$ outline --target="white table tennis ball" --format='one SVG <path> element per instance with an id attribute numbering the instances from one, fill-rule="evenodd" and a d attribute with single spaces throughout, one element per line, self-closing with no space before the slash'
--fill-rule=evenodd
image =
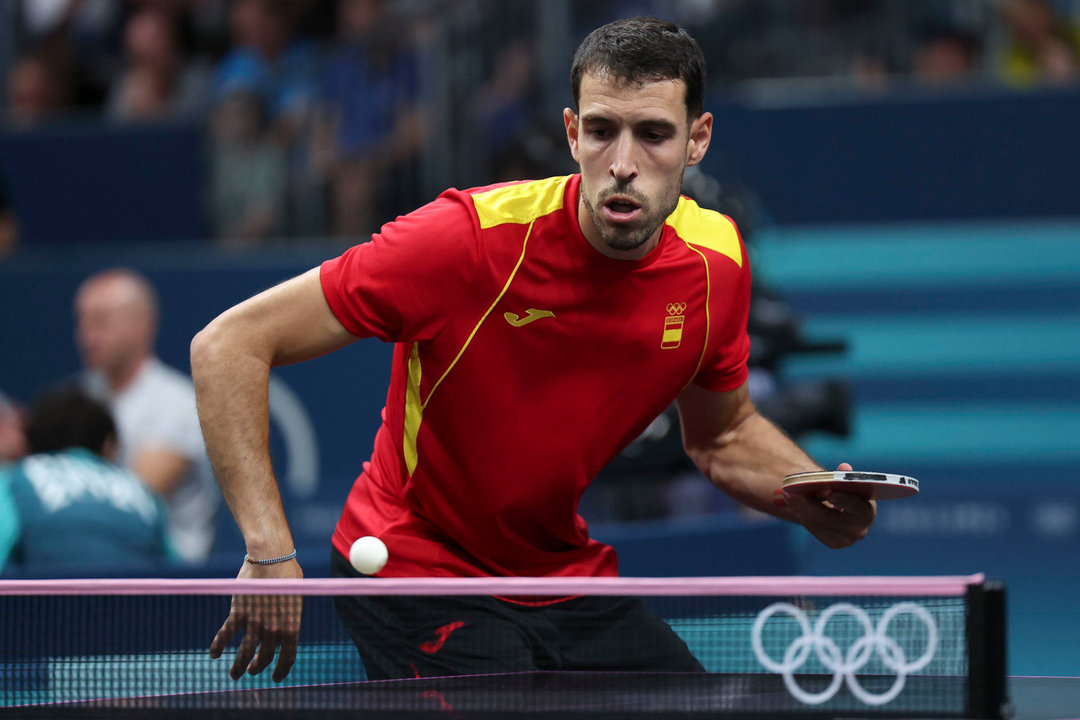
<path id="1" fill-rule="evenodd" d="M 386 546 L 379 538 L 372 536 L 364 536 L 356 540 L 350 547 L 349 558 L 351 565 L 359 572 L 366 575 L 373 575 L 379 572 L 385 565 L 388 559 L 388 551 Z"/>

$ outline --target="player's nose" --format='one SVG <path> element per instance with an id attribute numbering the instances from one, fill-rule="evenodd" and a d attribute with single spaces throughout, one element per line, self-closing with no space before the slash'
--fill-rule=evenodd
<path id="1" fill-rule="evenodd" d="M 634 142 L 630 134 L 625 132 L 620 134 L 613 146 L 611 160 L 609 167 L 609 173 L 616 181 L 624 181 L 633 179 L 637 174 Z"/>

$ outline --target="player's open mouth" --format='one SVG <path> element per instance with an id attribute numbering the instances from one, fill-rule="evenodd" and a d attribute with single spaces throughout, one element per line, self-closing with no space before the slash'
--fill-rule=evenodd
<path id="1" fill-rule="evenodd" d="M 617 197 L 607 200 L 603 205 L 605 214 L 609 220 L 621 223 L 629 222 L 635 219 L 641 211 L 640 206 L 631 200 L 621 197 Z"/>

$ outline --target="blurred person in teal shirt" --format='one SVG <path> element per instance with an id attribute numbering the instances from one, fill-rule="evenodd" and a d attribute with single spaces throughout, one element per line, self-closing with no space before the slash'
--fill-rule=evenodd
<path id="1" fill-rule="evenodd" d="M 18 460 L 27 454 L 25 435 L 23 425 L 22 411 L 14 401 L 8 398 L 0 390 L 0 468 L 7 463 Z"/>
<path id="2" fill-rule="evenodd" d="M 166 537 L 166 511 L 163 503 L 134 473 L 112 462 L 117 450 L 116 426 L 107 408 L 80 389 L 73 387 L 47 393 L 34 404 L 26 418 L 25 433 L 30 455 L 0 469 L 0 568 L 7 570 L 71 570 L 137 564 L 173 562 L 173 554 Z"/>

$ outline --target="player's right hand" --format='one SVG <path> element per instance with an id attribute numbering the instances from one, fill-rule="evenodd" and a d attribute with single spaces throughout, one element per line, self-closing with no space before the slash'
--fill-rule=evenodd
<path id="1" fill-rule="evenodd" d="M 833 492 L 828 498 L 815 498 L 807 496 L 791 495 L 787 498 L 789 512 L 816 538 L 828 547 L 835 549 L 845 548 L 866 537 L 876 515 L 876 502 L 853 495 Z"/>
<path id="2" fill-rule="evenodd" d="M 875 501 L 844 493 L 833 492 L 826 497 L 819 498 L 789 493 L 785 494 L 788 512 L 816 538 L 830 548 L 837 549 L 847 547 L 866 537 L 876 517 L 877 506 Z M 852 465 L 842 462 L 837 469 L 841 471 L 852 471 Z"/>
<path id="3" fill-rule="evenodd" d="M 213 639 L 209 652 L 212 658 L 219 658 L 235 635 L 240 632 L 243 637 L 229 672 L 231 679 L 238 680 L 246 673 L 256 676 L 270 665 L 279 647 L 272 677 L 278 683 L 287 676 L 296 658 L 302 607 L 302 596 L 238 595 L 232 598 L 230 614 Z M 294 560 L 286 562 L 270 565 L 260 565 L 244 562 L 237 579 L 260 578 L 303 578 L 302 567 Z"/>

